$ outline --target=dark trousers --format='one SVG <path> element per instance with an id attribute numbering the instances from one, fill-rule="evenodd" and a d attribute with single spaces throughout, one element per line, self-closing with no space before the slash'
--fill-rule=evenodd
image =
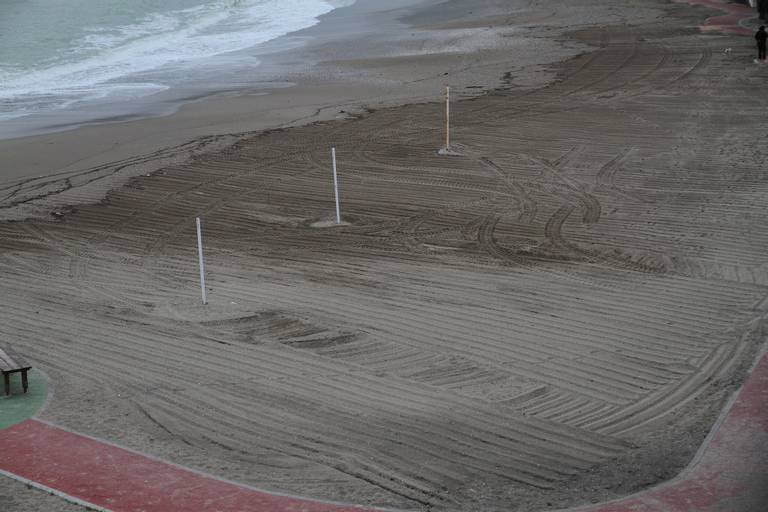
<path id="1" fill-rule="evenodd" d="M 766 45 L 767 44 L 763 43 L 762 44 L 758 44 L 758 59 L 761 60 L 765 60 L 766 58 Z"/>

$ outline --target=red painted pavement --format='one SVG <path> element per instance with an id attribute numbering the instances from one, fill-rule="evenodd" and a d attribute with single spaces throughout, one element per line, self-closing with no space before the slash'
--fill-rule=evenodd
<path id="1" fill-rule="evenodd" d="M 710 31 L 714 30 L 719 31 L 744 35 L 752 35 L 754 31 L 741 25 L 741 21 L 756 17 L 757 13 L 754 9 L 746 5 L 731 3 L 726 0 L 674 0 L 678 2 L 684 2 L 693 5 L 702 5 L 714 9 L 721 10 L 727 14 L 708 18 L 700 29 L 703 31 Z"/>
<path id="2" fill-rule="evenodd" d="M 35 420 L 28 420 L 0 432 L 0 470 L 70 497 L 116 512 L 357 512 L 373 510 L 355 506 L 319 502 L 267 493 L 205 475 Z M 724 417 L 720 420 L 695 460 L 681 476 L 669 483 L 618 501 L 570 510 L 584 512 L 768 512 L 768 353 L 762 357 Z"/>
<path id="3" fill-rule="evenodd" d="M 28 420 L 0 432 L 0 469 L 82 501 L 117 512 L 357 512 L 372 509 L 312 501 L 267 493 L 210 477 L 87 437 L 81 436 L 35 420 Z"/>

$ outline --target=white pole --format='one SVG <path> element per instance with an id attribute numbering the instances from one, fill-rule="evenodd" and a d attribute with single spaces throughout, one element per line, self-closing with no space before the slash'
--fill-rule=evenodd
<path id="1" fill-rule="evenodd" d="M 337 171 L 335 147 L 332 147 L 333 176 L 334 182 L 335 197 L 336 215 L 336 224 L 341 224 L 340 213 L 339 197 Z"/>
<path id="2" fill-rule="evenodd" d="M 450 87 L 446 85 L 446 145 L 445 147 L 447 151 L 450 146 L 450 137 L 449 133 L 450 127 Z"/>
<path id="3" fill-rule="evenodd" d="M 196 219 L 197 232 L 198 250 L 199 261 L 200 281 L 201 286 L 202 302 L 204 305 L 207 304 L 206 290 L 205 288 L 204 265 L 203 252 L 202 245 L 201 226 L 201 222 L 199 216 Z"/>

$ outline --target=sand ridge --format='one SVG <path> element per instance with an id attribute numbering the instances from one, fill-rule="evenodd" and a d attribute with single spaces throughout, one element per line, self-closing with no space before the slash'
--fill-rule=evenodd
<path id="1" fill-rule="evenodd" d="M 724 36 L 681 35 L 680 27 L 691 20 L 673 18 L 637 28 L 607 26 L 580 30 L 571 36 L 595 49 L 560 66 L 555 83 L 532 91 L 508 87 L 454 105 L 454 156 L 441 156 L 441 104 L 421 104 L 376 111 L 355 119 L 263 133 L 130 181 L 98 204 L 80 205 L 58 220 L 0 223 L 3 295 L 2 337 L 31 340 L 27 353 L 58 384 L 46 419 L 184 464 L 259 487 L 323 498 L 410 509 L 502 510 L 568 505 L 626 493 L 670 476 L 686 464 L 757 350 L 768 310 L 766 242 L 758 227 L 766 224 L 764 152 L 756 141 L 767 101 L 759 94 L 765 69 L 749 66 L 752 54 Z M 194 216 L 203 216 L 210 305 L 202 307 L 196 285 Z M 333 215 L 330 145 L 337 145 L 344 225 L 330 230 L 311 227 Z"/>

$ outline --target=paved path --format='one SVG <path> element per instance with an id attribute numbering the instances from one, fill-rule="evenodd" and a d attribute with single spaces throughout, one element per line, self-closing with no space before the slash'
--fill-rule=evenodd
<path id="1" fill-rule="evenodd" d="M 224 512 L 360 512 L 365 508 L 324 503 L 262 492 L 186 469 L 99 440 L 73 433 L 49 424 L 32 419 L 3 430 L 0 436 L 0 472 L 72 499 L 77 502 L 116 512 L 205 512 L 209 511 Z"/>
<path id="2" fill-rule="evenodd" d="M 694 5 L 700 5 L 725 12 L 725 14 L 708 18 L 700 29 L 703 31 L 717 31 L 745 35 L 753 35 L 754 29 L 745 26 L 745 22 L 753 18 L 757 18 L 757 13 L 755 9 L 745 5 L 732 3 L 727 0 L 674 0 Z"/>
<path id="3" fill-rule="evenodd" d="M 257 512 L 340 512 L 370 510 L 361 507 L 318 502 L 263 492 L 186 469 L 88 437 L 76 434 L 32 418 L 4 430 L 0 436 L 0 472 L 68 497 L 77 502 L 83 502 L 116 512 L 174 512 L 178 511 Z M 720 420 L 692 465 L 677 480 L 620 501 L 573 510 L 595 512 L 761 512 L 768 508 L 768 353 L 761 360 L 729 409 Z"/>

